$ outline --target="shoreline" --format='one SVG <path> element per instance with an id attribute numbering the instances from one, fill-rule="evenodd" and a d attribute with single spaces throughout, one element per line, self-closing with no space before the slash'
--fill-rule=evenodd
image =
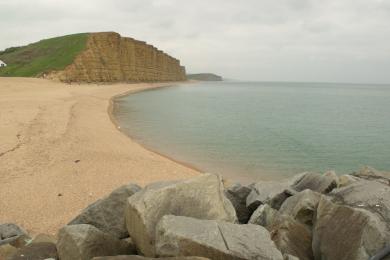
<path id="1" fill-rule="evenodd" d="M 114 115 L 114 107 L 115 99 L 121 97 L 138 93 L 146 91 L 156 90 L 157 89 L 171 87 L 176 86 L 179 84 L 190 84 L 194 82 L 189 81 L 185 81 L 183 82 L 172 82 L 172 84 L 166 86 L 160 87 L 156 86 L 155 88 L 142 89 L 134 91 L 130 91 L 120 94 L 111 97 L 109 101 L 109 105 L 107 109 L 107 112 L 109 116 L 112 123 L 119 132 L 134 142 L 138 143 L 141 146 L 145 149 L 156 154 L 165 158 L 172 161 L 172 162 L 177 163 L 194 170 L 200 173 L 200 174 L 205 173 L 205 171 L 187 162 L 184 162 L 164 154 L 140 142 L 136 141 L 134 137 L 129 134 L 125 133 L 120 126 Z"/>
<path id="2" fill-rule="evenodd" d="M 44 233 L 55 234 L 59 228 L 67 223 L 88 205 L 105 196 L 117 187 L 129 183 L 136 183 L 142 186 L 155 181 L 185 179 L 201 174 L 195 168 L 163 155 L 140 144 L 118 129 L 112 114 L 114 98 L 121 96 L 131 94 L 136 92 L 179 84 L 180 82 L 125 84 L 119 83 L 106 85 L 84 84 L 70 85 L 43 79 L 23 78 L 0 78 L 0 150 L 0 223 L 16 223 L 32 234 Z"/>

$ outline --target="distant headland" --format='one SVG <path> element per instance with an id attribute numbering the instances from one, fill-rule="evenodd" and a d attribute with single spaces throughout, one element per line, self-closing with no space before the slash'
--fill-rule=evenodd
<path id="1" fill-rule="evenodd" d="M 211 73 L 200 73 L 198 74 L 187 74 L 187 79 L 191 80 L 206 81 L 223 81 L 223 78 L 221 76 Z"/>

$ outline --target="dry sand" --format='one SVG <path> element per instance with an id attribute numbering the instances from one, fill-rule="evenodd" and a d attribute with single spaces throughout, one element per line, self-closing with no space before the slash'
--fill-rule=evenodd
<path id="1" fill-rule="evenodd" d="M 111 97 L 124 93 L 165 86 L 168 84 L 125 84 L 103 85 L 68 85 L 41 79 L 0 78 L 0 223 L 9 222 L 18 224 L 33 234 L 42 233 L 55 234 L 58 229 L 78 214 L 81 209 L 110 192 L 118 186 L 131 182 L 143 185 L 153 181 L 183 178 L 197 175 L 198 172 L 145 149 L 120 132 L 110 119 L 108 111 Z"/>

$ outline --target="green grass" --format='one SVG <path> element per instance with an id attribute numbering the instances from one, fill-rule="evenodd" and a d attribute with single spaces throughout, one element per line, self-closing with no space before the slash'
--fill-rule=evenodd
<path id="1" fill-rule="evenodd" d="M 76 56 L 85 49 L 85 47 L 89 33 L 82 33 L 43 40 L 26 46 L 9 48 L 3 51 L 0 51 L 0 60 L 4 61 L 8 66 L 4 68 L 0 68 L 0 76 L 19 77 L 35 77 L 54 70 L 61 70 L 73 62 Z"/>

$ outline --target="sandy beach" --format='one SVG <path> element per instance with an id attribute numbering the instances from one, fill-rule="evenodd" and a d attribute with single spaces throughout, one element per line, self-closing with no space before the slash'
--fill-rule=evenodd
<path id="1" fill-rule="evenodd" d="M 184 166 L 146 149 L 120 132 L 110 119 L 109 110 L 112 97 L 125 93 L 166 86 L 171 84 L 124 84 L 102 85 L 69 85 L 41 79 L 19 78 L 0 78 L 0 223 L 10 222 L 18 224 L 32 234 L 43 233 L 55 234 L 58 228 L 64 225 L 86 206 L 107 194 L 117 187 L 130 182 L 142 185 L 155 181 L 186 178 L 199 174 L 195 170 Z"/>

